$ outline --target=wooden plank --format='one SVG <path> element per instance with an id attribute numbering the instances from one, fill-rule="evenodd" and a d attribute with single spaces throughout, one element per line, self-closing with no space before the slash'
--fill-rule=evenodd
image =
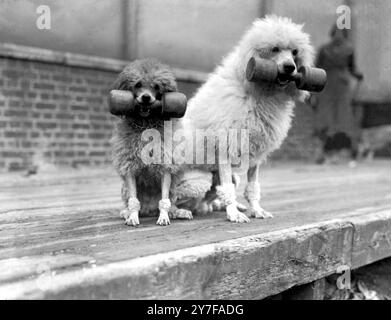
<path id="1" fill-rule="evenodd" d="M 26 298 L 75 299 L 106 298 L 151 299 L 155 298 L 180 299 L 228 299 L 262 298 L 285 290 L 296 284 L 307 283 L 335 272 L 339 266 L 349 264 L 353 230 L 351 225 L 337 221 L 326 224 L 320 224 L 263 234 L 175 251 L 167 253 L 108 264 L 103 266 L 55 275 L 47 274 L 48 279 L 32 279 L 4 285 L 0 287 L 0 299 Z"/>
<path id="2" fill-rule="evenodd" d="M 42 181 L 35 179 L 33 186 L 22 180 L 15 184 L 6 179 L 5 187 L 0 184 L 0 272 L 20 262 L 20 267 L 0 278 L 0 292 L 11 292 L 16 297 L 136 297 L 136 293 L 122 286 L 122 282 L 134 288 L 142 287 L 142 283 L 151 281 L 142 294 L 150 298 L 166 290 L 173 290 L 172 297 L 232 298 L 237 297 L 259 298 L 274 294 L 298 284 L 314 281 L 318 277 L 328 275 L 335 266 L 332 261 L 340 261 L 353 268 L 391 255 L 388 239 L 391 216 L 391 166 L 387 163 L 362 167 L 358 171 L 340 167 L 289 166 L 266 168 L 262 174 L 264 190 L 263 206 L 276 214 L 272 220 L 254 220 L 249 224 L 240 225 L 227 223 L 223 212 L 189 221 L 175 221 L 166 229 L 155 225 L 155 218 L 142 218 L 142 225 L 138 228 L 126 227 L 118 214 L 120 203 L 119 193 L 120 181 L 110 173 L 96 172 L 57 180 L 59 185 L 49 175 Z M 270 280 L 262 270 L 282 269 L 283 262 L 287 265 L 290 275 L 280 271 L 282 279 L 272 272 Z M 330 262 L 320 263 L 319 259 L 330 245 L 334 251 L 326 254 Z M 42 290 L 41 277 L 54 286 L 52 291 Z M 345 237 L 352 241 L 338 249 L 333 248 Z M 297 253 L 297 266 L 288 262 L 293 253 Z M 136 266 L 145 262 L 149 269 L 138 272 Z M 148 281 L 147 270 L 155 270 L 156 277 Z M 103 292 L 106 288 L 122 288 L 117 292 Z M 299 261 L 312 261 L 312 265 L 303 264 Z M 182 280 L 183 287 L 173 287 Z M 76 280 L 68 286 L 69 277 Z M 117 277 L 114 271 L 123 269 Z M 267 289 L 269 283 L 276 291 Z M 41 195 L 48 192 L 47 199 Z"/>
<path id="3" fill-rule="evenodd" d="M 73 270 L 58 274 L 46 264 L 45 272 L 38 274 L 35 278 L 6 284 L 0 287 L 0 298 L 6 299 L 17 298 L 83 299 L 98 298 L 157 298 L 162 297 L 176 299 L 184 298 L 211 299 L 251 298 L 258 299 L 281 292 L 293 286 L 313 281 L 336 272 L 340 266 L 353 266 L 351 258 L 355 243 L 354 238 L 355 227 L 352 222 L 340 221 L 330 221 L 325 223 L 263 234 L 185 249 L 98 266 L 88 266 L 80 270 Z M 368 218 L 373 221 L 378 213 Z M 73 261 L 63 256 L 64 261 Z M 6 266 L 0 264 L 0 270 Z M 391 211 L 387 215 L 391 218 Z M 391 255 L 390 249 L 387 256 Z M 82 263 L 86 264 L 86 258 Z"/>
<path id="4" fill-rule="evenodd" d="M 104 196 L 101 203 L 95 201 L 77 201 L 61 206 L 49 206 L 45 208 L 27 209 L 13 211 L 0 215 L 0 223 L 2 246 L 0 257 L 5 257 L 11 253 L 15 256 L 31 255 L 44 252 L 48 254 L 59 249 L 65 249 L 72 244 L 87 251 L 90 243 L 95 243 L 100 254 L 99 258 L 104 257 L 112 262 L 120 258 L 127 259 L 144 255 L 159 253 L 163 250 L 174 250 L 200 244 L 204 244 L 210 241 L 221 241 L 236 237 L 246 236 L 259 232 L 264 232 L 293 227 L 297 225 L 314 223 L 340 217 L 360 214 L 365 206 L 369 213 L 376 211 L 381 202 L 383 208 L 387 208 L 387 203 L 391 206 L 391 199 L 385 199 L 386 195 L 391 192 L 389 186 L 384 184 L 374 185 L 366 183 L 366 189 L 342 186 L 332 190 L 320 189 L 316 192 L 312 192 L 310 199 L 306 193 L 294 195 L 290 192 L 277 193 L 269 198 L 265 196 L 264 207 L 275 212 L 275 218 L 271 220 L 253 220 L 251 224 L 241 225 L 226 224 L 224 214 L 218 213 L 208 217 L 197 217 L 194 221 L 174 222 L 167 230 L 156 227 L 154 219 L 148 218 L 142 218 L 142 226 L 133 232 L 134 228 L 125 227 L 118 215 L 120 200 L 106 203 Z M 125 248 L 127 243 L 143 243 L 131 251 L 109 244 L 113 241 Z M 155 245 L 162 242 L 166 243 L 164 249 Z M 192 233 L 196 233 L 200 237 L 192 238 Z"/>
<path id="5" fill-rule="evenodd" d="M 351 219 L 351 223 L 355 226 L 354 240 L 353 238 L 354 243 L 352 255 L 352 268 L 357 268 L 385 258 L 390 257 L 391 247 L 391 210 L 385 210 L 368 216 L 366 215 L 355 217 Z"/>
<path id="6" fill-rule="evenodd" d="M 240 225 L 227 223 L 223 213 L 217 213 L 207 217 L 197 217 L 192 221 L 174 221 L 172 225 L 167 228 L 161 228 L 155 225 L 155 218 L 142 218 L 142 225 L 138 228 L 130 228 L 123 225 L 123 221 L 118 215 L 118 210 L 95 211 L 95 210 L 69 212 L 68 210 L 52 213 L 51 209 L 45 210 L 45 215 L 39 218 L 32 216 L 12 222 L 1 227 L 0 238 L 1 242 L 0 257 L 32 255 L 56 252 L 62 249 L 75 252 L 74 246 L 86 253 L 90 250 L 89 245 L 93 243 L 97 245 L 96 252 L 100 254 L 96 258 L 99 262 L 101 259 L 114 261 L 183 248 L 196 245 L 246 236 L 256 233 L 281 230 L 303 224 L 303 225 L 337 218 L 365 214 L 360 210 L 354 211 L 354 207 L 341 211 L 335 211 L 331 207 L 330 211 L 322 210 L 322 206 L 327 207 L 329 201 L 325 201 L 318 212 L 314 208 L 305 210 L 301 207 L 294 209 L 289 208 L 283 212 L 276 212 L 274 220 L 253 220 L 250 224 Z M 128 251 L 127 247 L 128 242 L 140 244 Z M 369 207 L 367 212 L 375 212 L 374 208 Z M 357 204 L 357 209 L 361 207 L 364 202 Z M 165 246 L 158 246 L 162 242 Z"/>

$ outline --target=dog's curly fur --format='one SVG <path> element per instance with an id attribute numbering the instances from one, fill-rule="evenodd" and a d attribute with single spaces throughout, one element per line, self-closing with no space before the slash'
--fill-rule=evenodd
<path id="1" fill-rule="evenodd" d="M 246 66 L 249 59 L 255 54 L 267 59 L 271 58 L 271 51 L 273 47 L 298 49 L 296 60 L 297 68 L 302 65 L 311 66 L 313 62 L 313 49 L 310 43 L 309 35 L 302 31 L 302 26 L 294 23 L 289 19 L 275 16 L 269 16 L 264 19 L 257 19 L 245 34 L 235 49 L 229 54 L 209 77 L 208 81 L 200 88 L 195 97 L 190 100 L 185 118 L 186 124 L 198 128 L 216 130 L 220 128 L 233 129 L 249 129 L 250 137 L 250 156 L 251 162 L 257 162 L 265 159 L 273 151 L 280 147 L 289 130 L 294 107 L 294 99 L 303 99 L 307 93 L 297 90 L 293 82 L 284 88 L 273 84 L 260 84 L 247 81 L 246 76 Z"/>
<path id="2" fill-rule="evenodd" d="M 279 148 L 288 133 L 290 126 L 296 99 L 304 99 L 306 92 L 297 90 L 293 82 L 285 85 L 252 83 L 246 80 L 246 66 L 249 59 L 254 55 L 273 60 L 279 65 L 284 58 L 291 54 L 297 69 L 302 65 L 311 66 L 313 62 L 313 49 L 310 43 L 309 35 L 302 31 L 302 26 L 294 23 L 290 19 L 272 16 L 256 20 L 240 41 L 238 45 L 222 62 L 190 101 L 184 119 L 180 121 L 189 137 L 193 136 L 195 128 L 217 132 L 221 129 L 248 129 L 249 133 L 250 171 L 264 161 L 270 153 Z M 122 178 L 130 172 L 137 172 L 137 184 L 143 187 L 137 196 L 145 199 L 142 203 L 150 202 L 156 209 L 158 198 L 152 195 L 160 193 L 159 179 L 165 169 L 175 176 L 179 176 L 184 168 L 176 165 L 146 165 L 140 161 L 139 153 L 143 146 L 140 137 L 142 130 L 149 127 L 162 128 L 160 121 L 122 119 L 117 123 L 115 134 L 112 140 L 114 155 L 114 163 Z M 114 88 L 119 89 L 128 89 L 137 77 L 150 77 L 155 74 L 167 91 L 175 91 L 176 87 L 173 76 L 166 67 L 159 64 L 155 62 L 137 62 L 127 67 L 119 77 Z M 202 185 L 203 179 L 197 179 L 193 183 L 182 176 L 182 183 L 186 190 L 197 190 L 196 195 L 189 194 L 191 198 L 196 199 L 210 187 L 208 182 L 200 193 L 197 188 Z M 244 216 L 239 216 L 239 212 L 230 205 L 230 214 L 227 209 L 228 218 L 232 221 L 243 222 L 249 220 Z M 252 210 L 256 211 L 255 217 L 267 217 L 262 208 L 248 198 Z M 257 200 L 259 187 L 254 186 L 246 190 L 252 194 L 253 200 Z M 125 205 L 128 197 L 125 187 L 123 194 Z M 236 151 L 232 146 L 228 146 L 228 151 Z M 204 170 L 211 170 L 211 166 L 205 165 Z M 275 47 L 279 49 L 279 53 L 273 52 Z M 196 172 L 188 167 L 188 173 Z M 232 182 L 229 177 L 225 184 Z M 232 206 L 240 205 L 233 201 Z M 229 172 L 224 176 L 231 177 Z M 156 199 L 155 203 L 150 198 Z"/>
<path id="3" fill-rule="evenodd" d="M 171 206 L 170 211 L 171 218 L 184 219 L 192 219 L 192 212 L 196 210 L 205 194 L 210 188 L 212 179 L 211 174 L 195 170 L 185 172 L 186 166 L 177 164 L 161 162 L 157 163 L 145 163 L 142 158 L 142 151 L 149 142 L 142 139 L 142 134 L 148 129 L 155 129 L 159 132 L 161 141 L 161 159 L 171 158 L 170 150 L 164 147 L 164 123 L 165 119 L 159 118 L 140 117 L 134 116 L 124 116 L 115 119 L 114 133 L 111 140 L 112 152 L 112 162 L 123 181 L 122 190 L 122 198 L 125 208 L 121 215 L 127 210 L 130 195 L 126 183 L 126 179 L 130 174 L 136 177 L 137 198 L 141 205 L 140 215 L 157 215 L 162 190 L 161 185 L 163 175 L 168 172 L 171 176 L 170 195 Z M 161 99 L 165 93 L 177 91 L 177 84 L 173 73 L 168 66 L 155 59 L 145 59 L 132 62 L 118 76 L 111 89 L 132 91 L 136 99 L 143 92 L 148 92 L 153 95 L 152 99 Z M 183 128 L 181 119 L 171 119 L 172 131 L 174 132 Z M 176 205 L 178 199 L 181 203 L 180 209 Z M 151 90 L 155 85 L 159 90 Z"/>
<path id="4" fill-rule="evenodd" d="M 246 78 L 246 67 L 250 58 L 255 55 L 275 61 L 279 68 L 287 60 L 294 64 L 297 70 L 302 66 L 312 66 L 314 54 L 309 35 L 302 30 L 302 25 L 295 24 L 288 18 L 273 16 L 256 20 L 242 38 L 237 46 L 224 58 L 222 62 L 210 76 L 206 82 L 189 102 L 187 112 L 184 119 L 186 129 L 192 131 L 196 129 L 210 130 L 215 133 L 220 129 L 247 129 L 249 134 L 249 168 L 256 168 L 253 172 L 258 172 L 258 166 L 275 150 L 279 148 L 286 137 L 290 128 L 295 104 L 295 100 L 305 98 L 308 93 L 297 89 L 293 82 L 283 85 L 277 84 L 249 82 Z M 229 213 L 227 208 L 228 220 L 239 222 L 249 221 L 235 209 Z M 258 212 L 254 215 L 259 218 L 272 216 L 261 208 L 253 201 L 253 209 Z M 248 191 L 254 195 L 254 200 L 260 197 L 254 194 L 260 187 L 253 184 L 258 182 L 254 179 Z M 229 145 L 228 152 L 236 152 L 236 148 Z M 229 177 L 230 168 L 223 176 Z M 228 178 L 224 180 L 223 184 L 229 184 Z M 222 170 L 219 168 L 220 175 Z"/>
<path id="5" fill-rule="evenodd" d="M 112 150 L 112 161 L 123 181 L 129 173 L 135 174 L 137 181 L 137 195 L 141 205 L 140 214 L 155 214 L 157 211 L 159 196 L 161 192 L 161 179 L 164 172 L 167 171 L 172 174 L 174 179 L 179 170 L 179 166 L 174 164 L 147 164 L 142 161 L 141 154 L 141 150 L 146 146 L 149 141 L 143 141 L 141 137 L 144 130 L 153 128 L 159 131 L 163 143 L 163 137 L 164 119 L 155 119 L 132 117 L 123 117 L 115 119 L 115 126 L 113 136 L 111 140 Z M 111 89 L 127 90 L 134 91 L 134 87 L 137 82 L 142 81 L 158 84 L 160 88 L 160 92 L 156 93 L 157 95 L 177 91 L 177 85 L 174 75 L 169 67 L 154 59 L 145 59 L 143 60 L 137 60 L 128 65 L 120 74 L 113 85 Z M 123 183 L 122 194 L 122 198 L 126 207 L 129 197 L 128 191 Z M 175 125 L 180 126 L 180 121 L 172 121 Z M 162 146 L 162 155 L 165 150 Z"/>

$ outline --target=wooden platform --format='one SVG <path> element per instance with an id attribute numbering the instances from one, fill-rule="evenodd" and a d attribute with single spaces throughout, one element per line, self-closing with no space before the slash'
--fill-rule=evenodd
<path id="1" fill-rule="evenodd" d="M 259 299 L 278 293 L 295 285 L 307 283 L 337 272 L 340 266 L 359 267 L 391 255 L 391 162 L 377 162 L 370 164 L 361 164 L 357 167 L 280 164 L 266 167 L 262 172 L 263 206 L 276 215 L 272 220 L 253 220 L 248 224 L 233 224 L 226 221 L 223 212 L 204 217 L 197 217 L 192 221 L 173 221 L 169 227 L 156 226 L 153 218 L 141 219 L 142 226 L 136 228 L 125 226 L 118 213 L 120 206 L 120 181 L 111 170 L 62 172 L 25 177 L 3 173 L 0 177 L 0 299 L 31 298 L 58 298 L 62 299 L 99 298 L 148 298 L 181 299 L 240 298 Z"/>

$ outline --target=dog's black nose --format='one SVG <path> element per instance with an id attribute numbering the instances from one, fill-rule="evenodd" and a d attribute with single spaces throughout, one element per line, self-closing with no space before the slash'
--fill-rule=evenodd
<path id="1" fill-rule="evenodd" d="M 284 64 L 283 67 L 284 72 L 288 74 L 292 74 L 296 69 L 296 66 L 293 64 Z"/>
<path id="2" fill-rule="evenodd" d="M 148 94 L 143 94 L 141 98 L 142 102 L 145 103 L 150 103 L 151 99 L 151 96 Z"/>

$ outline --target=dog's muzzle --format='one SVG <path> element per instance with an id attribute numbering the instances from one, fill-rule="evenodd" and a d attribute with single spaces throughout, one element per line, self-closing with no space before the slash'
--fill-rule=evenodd
<path id="1" fill-rule="evenodd" d="M 275 82 L 281 86 L 286 86 L 292 79 L 293 78 L 297 71 L 296 66 L 294 63 L 291 63 L 287 62 L 289 63 L 284 63 L 280 65 L 278 65 L 278 72 L 277 81 Z"/>

